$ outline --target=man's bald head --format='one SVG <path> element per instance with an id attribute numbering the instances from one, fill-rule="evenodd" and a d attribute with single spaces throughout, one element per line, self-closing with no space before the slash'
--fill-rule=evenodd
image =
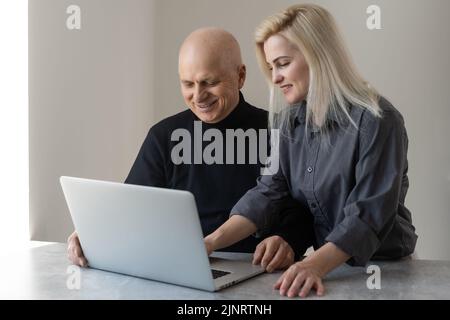
<path id="1" fill-rule="evenodd" d="M 235 69 L 242 65 L 242 58 L 239 44 L 232 34 L 225 30 L 219 28 L 209 27 L 197 29 L 186 38 L 181 46 L 179 54 L 179 65 L 192 59 L 204 59 L 213 60 L 216 64 L 220 63 L 222 68 Z"/>
<path id="2" fill-rule="evenodd" d="M 227 31 L 217 28 L 202 28 L 191 33 L 182 44 L 179 54 L 179 73 L 183 97 L 194 114 L 201 120 L 208 123 L 216 123 L 222 120 L 230 114 L 239 103 L 239 91 L 243 86 L 246 74 L 246 69 L 242 62 L 239 44 L 235 38 Z"/>

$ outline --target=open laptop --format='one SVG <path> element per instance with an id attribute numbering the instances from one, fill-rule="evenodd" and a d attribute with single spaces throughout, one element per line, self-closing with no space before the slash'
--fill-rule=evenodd
<path id="1" fill-rule="evenodd" d="M 74 225 L 78 233 L 83 250 L 90 267 L 209 291 L 216 291 L 264 272 L 262 267 L 253 265 L 248 261 L 240 261 L 216 258 L 208 258 L 194 197 L 191 192 L 134 185 L 62 176 L 60 181 Z"/>

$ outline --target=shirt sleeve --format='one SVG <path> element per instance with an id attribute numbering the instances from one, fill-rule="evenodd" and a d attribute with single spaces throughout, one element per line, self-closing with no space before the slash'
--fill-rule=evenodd
<path id="1" fill-rule="evenodd" d="M 270 174 L 263 175 L 257 178 L 257 183 L 255 187 L 246 192 L 242 198 L 238 201 L 231 211 L 230 216 L 237 214 L 245 217 L 252 221 L 257 227 L 258 231 L 255 236 L 260 236 L 267 233 L 273 225 L 276 219 L 276 215 L 281 209 L 285 200 L 291 197 L 286 180 L 280 167 L 276 165 L 277 171 Z M 268 162 L 268 167 L 271 167 L 271 161 L 279 161 L 279 158 L 274 159 L 272 154 L 272 158 Z"/>
<path id="2" fill-rule="evenodd" d="M 406 157 L 408 140 L 402 117 L 397 111 L 393 110 L 383 111 L 381 119 L 365 113 L 366 120 L 361 123 L 359 135 L 359 156 L 355 169 L 355 184 L 346 201 L 344 208 L 344 218 L 331 232 L 325 240 L 333 243 L 352 257 L 349 263 L 354 265 L 363 266 L 369 261 L 393 227 L 398 208 L 403 175 L 407 167 Z"/>
<path id="3" fill-rule="evenodd" d="M 124 183 L 157 187 L 167 187 L 165 175 L 165 171 L 163 151 L 158 141 L 156 133 L 151 129 L 148 134 L 141 147 L 134 163 Z"/>
<path id="4" fill-rule="evenodd" d="M 281 237 L 290 245 L 294 252 L 296 261 L 302 257 L 308 248 L 314 245 L 314 240 L 313 217 L 309 210 L 298 202 L 291 198 L 290 200 L 287 199 L 283 201 L 284 205 L 280 210 L 281 210 L 277 215 L 279 219 L 273 227 L 273 231 L 269 230 L 268 236 L 277 235 Z"/>

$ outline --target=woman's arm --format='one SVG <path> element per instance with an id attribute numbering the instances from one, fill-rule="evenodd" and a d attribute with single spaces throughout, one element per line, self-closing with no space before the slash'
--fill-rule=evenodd
<path id="1" fill-rule="evenodd" d="M 335 245 L 334 243 L 328 242 L 316 251 L 315 251 L 310 255 L 305 258 L 302 262 L 308 263 L 316 268 L 319 274 L 322 278 L 328 274 L 328 273 L 348 260 L 350 256 Z"/>
<path id="2" fill-rule="evenodd" d="M 236 214 L 231 216 L 228 220 L 212 233 L 205 237 L 205 245 L 207 249 L 208 255 L 214 251 L 231 245 L 249 236 L 257 231 L 256 225 L 247 218 L 240 215 Z"/>

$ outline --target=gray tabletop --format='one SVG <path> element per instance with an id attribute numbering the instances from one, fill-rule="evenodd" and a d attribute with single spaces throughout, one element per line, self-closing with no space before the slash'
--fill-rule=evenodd
<path id="1" fill-rule="evenodd" d="M 57 243 L 23 250 L 1 257 L 0 270 L 0 299 L 160 299 L 167 300 L 188 299 L 224 299 L 253 300 L 266 299 L 273 300 L 286 298 L 279 295 L 278 291 L 271 288 L 282 272 L 261 275 L 215 293 L 208 292 L 97 270 L 76 268 L 67 261 L 66 244 Z M 309 299 L 450 299 L 450 261 L 411 260 L 411 259 L 393 262 L 382 262 L 378 261 L 368 264 L 379 268 L 379 290 L 375 278 L 378 272 L 371 269 L 344 265 L 331 272 L 324 280 L 326 295 L 320 298 L 311 293 Z M 251 259 L 251 255 L 223 253 L 221 255 L 230 258 L 244 258 Z"/>

